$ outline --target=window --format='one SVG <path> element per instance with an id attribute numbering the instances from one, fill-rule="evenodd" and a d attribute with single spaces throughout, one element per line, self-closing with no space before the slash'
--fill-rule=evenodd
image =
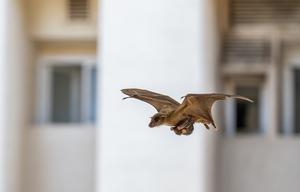
<path id="1" fill-rule="evenodd" d="M 68 14 L 70 19 L 73 20 L 84 20 L 88 19 L 89 15 L 89 0 L 68 0 Z"/>
<path id="2" fill-rule="evenodd" d="M 283 121 L 283 125 L 281 130 L 280 131 L 281 133 L 286 135 L 295 134 L 299 134 L 300 132 L 300 119 L 297 117 L 300 117 L 300 64 L 296 63 L 294 64 L 286 65 L 285 69 L 284 70 L 284 77 L 283 98 L 283 115 L 282 113 Z"/>
<path id="3" fill-rule="evenodd" d="M 225 103 L 226 134 L 230 135 L 239 134 L 256 134 L 264 132 L 266 128 L 264 124 L 263 119 L 266 115 L 266 111 L 264 111 L 266 103 L 265 101 L 264 94 L 262 91 L 263 85 L 263 79 L 257 77 L 253 77 L 245 78 L 240 77 L 236 79 L 234 77 L 228 81 L 225 86 L 226 92 L 230 92 L 234 94 L 244 96 L 249 98 L 255 101 L 252 103 L 241 100 L 235 99 L 230 100 Z"/>
<path id="4" fill-rule="evenodd" d="M 46 62 L 40 66 L 39 75 L 40 76 L 38 93 L 39 101 L 37 113 L 37 120 L 41 123 L 93 123 L 96 119 L 96 107 L 97 99 L 96 95 L 97 79 L 97 72 L 96 67 L 93 62 L 77 61 L 72 62 L 56 61 L 49 62 Z"/>
<path id="5" fill-rule="evenodd" d="M 259 124 L 258 120 L 259 116 L 259 108 L 258 110 L 260 100 L 259 97 L 259 87 L 255 86 L 238 86 L 236 89 L 236 94 L 244 96 L 250 98 L 255 102 L 253 103 L 246 102 L 239 100 L 237 100 L 235 105 L 236 111 L 236 132 L 239 133 L 255 133 L 259 132 Z"/>
<path id="6" fill-rule="evenodd" d="M 299 120 L 300 112 L 300 63 L 297 62 L 296 58 L 295 61 L 287 61 L 286 65 L 284 65 L 283 72 L 283 81 L 282 98 L 283 110 L 282 114 L 283 122 L 282 126 L 280 130 L 280 133 L 286 135 L 299 134 L 300 132 L 300 118 Z"/>
<path id="7" fill-rule="evenodd" d="M 295 103 L 294 107 L 294 111 L 295 117 L 300 117 L 300 69 L 295 69 L 294 72 L 294 103 Z M 294 132 L 299 134 L 300 132 L 300 118 L 295 118 L 295 125 Z"/>
<path id="8" fill-rule="evenodd" d="M 81 120 L 80 110 L 81 106 L 80 107 L 81 99 L 81 84 L 82 80 L 81 73 L 82 71 L 81 66 L 71 66 L 67 67 L 63 66 L 57 66 L 53 68 L 51 73 L 52 83 L 51 81 L 52 86 L 51 101 L 52 99 L 51 120 L 53 122 L 80 122 Z"/>

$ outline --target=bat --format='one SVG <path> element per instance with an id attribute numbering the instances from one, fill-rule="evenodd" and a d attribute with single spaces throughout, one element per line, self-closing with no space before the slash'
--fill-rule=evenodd
<path id="1" fill-rule="evenodd" d="M 178 135 L 189 135 L 193 133 L 194 127 L 194 123 L 203 123 L 206 129 L 210 129 L 211 124 L 216 130 L 217 128 L 213 119 L 211 111 L 213 104 L 217 101 L 224 100 L 227 98 L 233 98 L 242 100 L 250 102 L 254 102 L 250 99 L 242 96 L 237 95 L 221 94 L 217 93 L 203 94 L 187 94 L 181 98 L 185 98 L 181 104 L 175 100 L 168 96 L 150 91 L 141 89 L 131 88 L 126 89 L 122 89 L 121 92 L 128 96 L 122 99 L 134 98 L 145 102 L 153 106 L 157 111 L 151 118 L 149 125 L 150 128 L 158 127 L 164 125 L 171 126 L 171 131 L 173 131 Z"/>

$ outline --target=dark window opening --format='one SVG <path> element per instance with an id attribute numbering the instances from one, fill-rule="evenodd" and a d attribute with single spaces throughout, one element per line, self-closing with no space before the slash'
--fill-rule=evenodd
<path id="1" fill-rule="evenodd" d="M 54 66 L 49 70 L 51 79 L 49 90 L 49 106 L 50 112 L 47 118 L 50 122 L 55 123 L 93 123 L 96 121 L 97 113 L 97 72 L 96 67 L 87 66 L 79 64 L 73 64 L 69 66 L 67 65 L 60 65 Z"/>
<path id="2" fill-rule="evenodd" d="M 258 133 L 259 131 L 259 87 L 253 86 L 238 86 L 236 89 L 236 93 L 239 95 L 247 97 L 253 100 L 254 102 L 255 103 L 251 103 L 239 100 L 236 101 L 236 107 L 235 105 L 236 111 L 236 132 L 239 133 Z"/>
<path id="3" fill-rule="evenodd" d="M 81 118 L 80 110 L 81 106 L 80 107 L 81 99 L 81 66 L 73 66 L 71 67 L 54 67 L 52 73 L 52 109 L 51 118 L 52 122 L 58 123 L 75 122 L 80 122 Z"/>

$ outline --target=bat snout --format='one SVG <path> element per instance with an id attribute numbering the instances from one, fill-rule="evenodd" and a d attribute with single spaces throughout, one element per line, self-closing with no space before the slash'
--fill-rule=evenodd
<path id="1" fill-rule="evenodd" d="M 151 128 L 154 128 L 160 126 L 160 123 L 153 120 L 151 120 L 148 126 Z"/>
<path id="2" fill-rule="evenodd" d="M 151 128 L 154 128 L 156 126 L 155 123 L 154 123 L 151 121 L 148 126 Z"/>

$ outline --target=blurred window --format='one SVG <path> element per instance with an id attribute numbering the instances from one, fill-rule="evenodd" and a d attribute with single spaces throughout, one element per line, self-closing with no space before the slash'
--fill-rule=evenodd
<path id="1" fill-rule="evenodd" d="M 89 18 L 89 10 L 90 0 L 68 0 L 68 10 L 69 18 L 72 20 L 85 20 Z"/>
<path id="2" fill-rule="evenodd" d="M 81 120 L 80 110 L 81 106 L 80 107 L 81 99 L 81 84 L 82 80 L 81 73 L 81 66 L 77 66 L 63 67 L 59 66 L 57 67 L 53 67 L 52 74 L 51 73 L 52 79 L 52 91 L 51 98 L 52 102 L 51 119 L 52 122 L 80 122 Z"/>
<path id="3" fill-rule="evenodd" d="M 264 133 L 267 128 L 263 117 L 265 117 L 267 112 L 265 108 L 266 108 L 266 97 L 265 93 L 263 89 L 264 85 L 263 86 L 264 79 L 260 76 L 245 76 L 243 77 L 233 77 L 227 80 L 225 84 L 225 92 L 246 97 L 254 101 L 251 103 L 247 101 L 237 99 L 228 99 L 225 103 L 225 117 L 226 133 L 227 135 L 244 134 L 259 134 Z"/>
<path id="4" fill-rule="evenodd" d="M 233 25 L 240 24 L 287 24 L 285 23 L 299 24 L 300 20 L 300 2 L 296 0 L 230 0 L 230 19 Z"/>
<path id="5" fill-rule="evenodd" d="M 38 101 L 37 120 L 41 123 L 94 123 L 96 120 L 96 111 L 97 99 L 96 95 L 97 89 L 97 70 L 94 63 L 81 61 L 83 62 L 76 62 L 72 63 L 68 62 L 46 62 L 39 71 L 40 75 L 38 94 Z"/>
<path id="6" fill-rule="evenodd" d="M 236 89 L 236 94 L 250 98 L 254 101 L 254 103 L 244 102 L 246 101 L 237 100 L 235 104 L 236 116 L 236 132 L 239 133 L 255 133 L 259 132 L 259 106 L 260 102 L 259 95 L 259 87 L 255 86 L 238 86 Z"/>
<path id="7" fill-rule="evenodd" d="M 224 43 L 223 52 L 223 61 L 227 64 L 237 63 L 240 64 L 247 64 L 258 63 L 260 64 L 265 63 L 269 63 L 270 59 L 271 53 L 270 41 L 260 38 L 242 38 L 232 37 L 227 39 Z"/>

